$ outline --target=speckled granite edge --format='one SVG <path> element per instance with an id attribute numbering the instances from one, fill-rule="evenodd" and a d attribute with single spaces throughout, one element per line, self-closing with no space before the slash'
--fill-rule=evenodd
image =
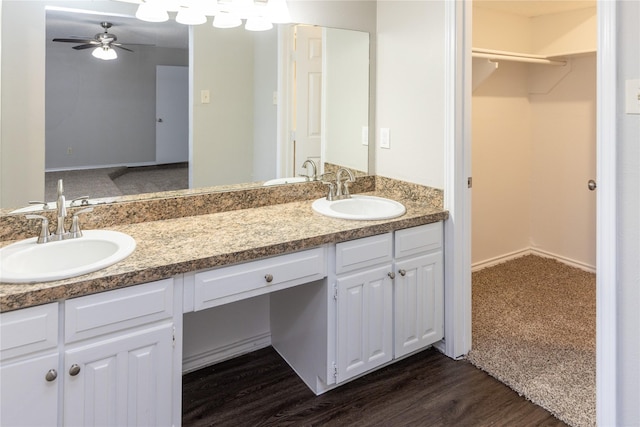
<path id="1" fill-rule="evenodd" d="M 114 265 L 93 273 L 60 281 L 29 284 L 15 284 L 1 283 L 0 288 L 0 311 L 8 311 L 158 280 L 193 271 L 213 268 L 345 241 L 448 219 L 448 212 L 444 211 L 438 201 L 443 200 L 441 191 L 378 177 L 375 182 L 381 190 L 366 193 L 395 198 L 405 204 L 408 212 L 401 217 L 382 221 L 353 221 L 328 218 L 313 212 L 309 200 L 317 198 L 318 194 L 292 192 L 302 200 L 276 204 L 264 203 L 266 199 L 249 194 L 209 194 L 217 204 L 213 209 L 209 206 L 193 206 L 190 211 L 220 210 L 215 212 L 165 218 L 153 210 L 170 206 L 175 214 L 184 213 L 188 203 L 214 203 L 209 199 L 182 197 L 178 200 L 169 199 L 145 202 L 146 206 L 133 217 L 126 215 L 131 207 L 127 202 L 102 207 L 106 211 L 91 214 L 116 215 L 125 219 L 118 224 L 110 217 L 109 226 L 100 226 L 129 234 L 137 241 L 137 248 L 130 257 Z M 234 195 L 246 208 L 225 209 L 228 203 L 234 203 Z M 319 184 L 314 183 L 297 187 L 307 190 Z M 294 187 L 286 186 L 287 192 L 290 196 Z M 149 219 L 159 215 L 159 220 Z M 263 194 L 271 194 L 268 188 Z"/>

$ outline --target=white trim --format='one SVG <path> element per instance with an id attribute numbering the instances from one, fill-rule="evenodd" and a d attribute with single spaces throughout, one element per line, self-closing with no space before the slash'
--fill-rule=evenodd
<path id="1" fill-rule="evenodd" d="M 137 167 L 156 166 L 161 165 L 154 161 L 152 162 L 140 162 L 123 164 L 121 163 L 117 164 L 99 165 L 78 166 L 74 166 L 55 168 L 51 168 L 45 169 L 45 173 L 52 172 L 58 172 L 69 171 L 84 170 L 103 169 L 107 168 L 130 167 Z M 188 163 L 186 162 L 176 162 L 179 163 Z"/>
<path id="2" fill-rule="evenodd" d="M 444 102 L 445 114 L 445 165 L 444 206 L 449 212 L 449 218 L 445 223 L 444 237 L 445 265 L 445 335 L 444 346 L 437 347 L 449 357 L 458 358 L 471 350 L 471 243 L 470 221 L 471 193 L 467 186 L 467 179 L 470 175 L 470 124 L 471 88 L 471 2 L 446 1 L 445 6 L 446 45 L 445 50 L 445 98 Z"/>
<path id="3" fill-rule="evenodd" d="M 534 255 L 554 259 L 566 265 L 592 273 L 596 273 L 596 267 L 592 265 L 563 256 L 537 248 L 529 247 L 530 248 L 525 248 L 505 254 L 472 264 L 472 272 L 474 272 L 518 258 L 528 255 Z"/>
<path id="4" fill-rule="evenodd" d="M 265 333 L 254 336 L 218 348 L 207 350 L 207 351 L 183 358 L 182 365 L 182 372 L 187 373 L 245 354 L 267 347 L 271 345 L 271 332 L 265 332 Z"/>
<path id="5" fill-rule="evenodd" d="M 617 378 L 616 281 L 617 277 L 616 266 L 616 236 L 617 232 L 616 221 L 616 103 L 617 99 L 616 24 L 616 2 L 605 0 L 597 0 L 598 38 L 597 75 L 597 179 L 598 185 L 597 208 L 597 238 L 596 261 L 598 272 L 596 280 L 596 404 L 597 426 L 613 426 L 617 424 L 616 404 L 617 394 Z"/>

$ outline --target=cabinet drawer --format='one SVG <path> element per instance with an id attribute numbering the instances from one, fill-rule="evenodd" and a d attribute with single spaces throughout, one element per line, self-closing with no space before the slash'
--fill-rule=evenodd
<path id="1" fill-rule="evenodd" d="M 9 358 L 56 347 L 58 343 L 58 302 L 44 305 L 17 310 L 0 314 L 0 360 L 4 360 Z"/>
<path id="2" fill-rule="evenodd" d="M 391 233 L 379 235 L 336 244 L 336 273 L 339 274 L 367 267 L 381 264 L 392 260 L 392 236 Z"/>
<path id="3" fill-rule="evenodd" d="M 302 284 L 321 279 L 326 276 L 325 248 L 320 248 L 314 249 L 246 263 L 195 274 L 194 293 L 195 302 L 194 307 L 196 311 Z"/>
<path id="4" fill-rule="evenodd" d="M 395 232 L 395 257 L 400 258 L 439 249 L 442 248 L 443 237 L 442 222 L 437 222 L 412 228 L 400 230 Z"/>
<path id="5" fill-rule="evenodd" d="M 159 281 L 68 300 L 65 304 L 65 342 L 72 342 L 145 324 L 173 317 L 173 278 Z"/>

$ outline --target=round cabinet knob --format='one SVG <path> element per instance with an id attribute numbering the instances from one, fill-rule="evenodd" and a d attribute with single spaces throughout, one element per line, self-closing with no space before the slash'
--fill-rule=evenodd
<path id="1" fill-rule="evenodd" d="M 595 181 L 591 179 L 591 180 L 588 181 L 588 188 L 590 191 L 594 191 L 597 187 L 597 185 Z"/>
<path id="2" fill-rule="evenodd" d="M 395 279 L 395 273 L 393 272 L 389 272 L 388 275 L 391 279 Z"/>
<path id="3" fill-rule="evenodd" d="M 400 275 L 404 277 L 406 274 L 406 270 L 402 269 L 401 269 L 398 271 Z"/>
<path id="4" fill-rule="evenodd" d="M 163 123 L 163 119 L 162 118 L 158 118 L 157 121 L 159 123 Z"/>
<path id="5" fill-rule="evenodd" d="M 57 377 L 57 372 L 55 369 L 51 369 L 46 373 L 45 377 L 46 381 L 50 382 L 54 381 Z"/>
<path id="6" fill-rule="evenodd" d="M 81 370 L 80 366 L 76 365 L 78 364 L 74 364 L 70 367 L 69 372 L 69 373 L 71 376 L 75 376 L 79 374 Z"/>
<path id="7" fill-rule="evenodd" d="M 266 274 L 265 277 L 265 279 L 267 283 L 271 283 L 273 280 L 273 275 L 270 274 Z"/>

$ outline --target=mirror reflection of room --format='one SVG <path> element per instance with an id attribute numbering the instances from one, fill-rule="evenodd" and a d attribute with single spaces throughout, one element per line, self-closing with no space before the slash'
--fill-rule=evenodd
<path id="1" fill-rule="evenodd" d="M 318 73 L 303 80 L 312 84 L 313 105 L 307 103 L 304 126 L 297 108 L 303 105 L 296 96 L 301 78 L 295 74 L 295 59 L 281 52 L 295 47 L 299 26 L 282 24 L 269 31 L 251 32 L 243 28 L 221 29 L 209 25 L 185 26 L 172 21 L 152 23 L 117 14 L 110 15 L 49 8 L 46 15 L 45 200 L 54 200 L 57 180 L 63 178 L 70 199 L 83 196 L 102 198 L 194 188 L 254 183 L 306 181 L 310 171 L 303 163 L 310 159 L 317 167 L 317 176 L 336 167 L 348 167 L 363 174 L 367 174 L 368 148 L 365 144 L 369 109 L 369 34 L 356 31 L 311 27 L 319 39 L 313 47 L 321 59 Z M 117 37 L 116 59 L 104 60 L 92 54 L 94 49 L 78 47 L 82 43 L 56 42 L 52 39 L 104 37 L 104 33 Z M 305 149 L 310 139 L 314 147 Z"/>

